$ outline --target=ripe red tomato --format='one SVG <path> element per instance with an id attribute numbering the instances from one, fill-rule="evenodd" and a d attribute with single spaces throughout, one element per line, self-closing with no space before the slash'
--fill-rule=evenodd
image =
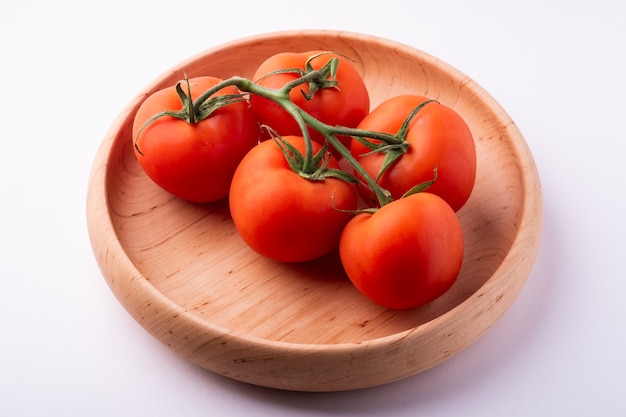
<path id="1" fill-rule="evenodd" d="M 266 257 L 283 262 L 300 262 L 315 259 L 329 252 L 337 247 L 342 229 L 352 215 L 336 209 L 355 210 L 357 202 L 357 194 L 353 185 L 335 178 L 313 181 L 305 179 L 291 169 L 283 153 L 274 140 L 269 140 L 260 143 L 245 156 L 236 171 L 232 183 L 229 198 L 231 215 L 236 228 L 243 239 L 253 250 Z M 283 138 L 295 146 L 300 152 L 304 153 L 304 141 L 302 137 L 287 136 Z M 338 169 L 338 163 L 332 156 L 328 167 Z M 313 148 L 316 152 L 321 146 L 313 142 Z"/>
<path id="2" fill-rule="evenodd" d="M 393 309 L 407 309 L 427 304 L 443 294 L 453 285 L 460 271 L 464 251 L 462 231 L 457 216 L 447 203 L 436 195 L 426 192 L 421 192 L 392 202 L 379 209 L 373 214 L 363 213 L 356 216 L 346 225 L 342 234 L 339 247 L 341 261 L 348 276 L 358 290 L 371 300 L 385 307 Z"/>
<path id="3" fill-rule="evenodd" d="M 370 104 L 368 91 L 361 75 L 348 59 L 340 55 L 315 51 L 300 53 L 285 52 L 273 55 L 259 66 L 252 80 L 265 87 L 275 89 L 280 89 L 287 83 L 295 80 L 302 75 L 295 72 L 285 72 L 263 77 L 273 72 L 288 69 L 305 70 L 307 61 L 312 57 L 310 63 L 313 69 L 318 70 L 326 64 L 332 58 L 336 58 L 339 62 L 336 74 L 337 87 L 319 88 L 308 101 L 303 94 L 309 94 L 310 90 L 309 85 L 305 84 L 292 89 L 289 95 L 291 101 L 315 118 L 322 122 L 331 126 L 341 126 L 353 128 L 368 114 Z M 261 123 L 269 126 L 282 136 L 291 135 L 301 136 L 302 132 L 297 123 L 277 104 L 263 97 L 253 96 L 251 100 L 251 104 Z M 322 142 L 324 138 L 317 132 L 309 128 L 311 136 L 314 140 Z M 341 138 L 345 145 L 349 143 L 349 138 Z"/>
<path id="4" fill-rule="evenodd" d="M 432 102 L 425 105 L 412 120 L 406 138 L 409 145 L 408 152 L 404 154 L 391 165 L 380 178 L 378 182 L 382 187 L 388 190 L 395 199 L 400 198 L 403 194 L 416 185 L 433 179 L 433 170 L 437 166 L 437 181 L 427 190 L 445 199 L 454 210 L 458 211 L 465 203 L 469 197 L 474 185 L 476 173 L 476 151 L 471 131 L 460 115 L 451 108 L 437 102 Z M 358 128 L 368 130 L 396 134 L 407 117 L 418 106 L 430 99 L 426 97 L 413 95 L 402 95 L 393 97 L 382 103 L 363 119 Z M 369 148 L 354 139 L 351 144 L 351 152 L 372 178 L 376 178 L 386 155 L 379 152 L 371 153 Z M 369 199 L 371 196 L 368 191 L 362 190 L 364 198 Z"/>
<path id="5" fill-rule="evenodd" d="M 167 110 L 180 110 L 183 106 L 174 86 L 156 92 L 148 97 L 140 106 L 135 117 L 133 127 L 133 140 L 136 144 L 135 153 L 138 161 L 148 176 L 162 188 L 180 198 L 195 202 L 214 202 L 227 196 L 233 174 L 238 164 L 245 154 L 258 142 L 259 134 L 258 123 L 247 102 L 242 101 L 229 104 L 216 110 L 205 119 L 194 124 L 169 116 L 161 117 L 142 128 L 147 121 L 160 112 Z M 193 100 L 222 80 L 206 76 L 189 79 L 191 95 Z M 226 87 L 213 96 L 238 94 L 236 87 Z M 187 85 L 182 83 L 183 91 L 187 92 Z"/>

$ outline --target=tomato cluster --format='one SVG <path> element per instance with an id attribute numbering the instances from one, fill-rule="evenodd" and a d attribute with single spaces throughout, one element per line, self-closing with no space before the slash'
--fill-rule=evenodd
<path id="1" fill-rule="evenodd" d="M 133 140 L 136 157 L 149 177 L 173 195 L 195 202 L 211 202 L 228 198 L 232 221 L 245 242 L 259 254 L 280 262 L 301 262 L 316 259 L 338 248 L 344 271 L 357 289 L 371 300 L 389 309 L 409 309 L 429 303 L 451 288 L 460 271 L 464 253 L 463 236 L 456 212 L 468 201 L 476 176 L 476 154 L 472 133 L 459 114 L 451 108 L 426 97 L 410 94 L 391 97 L 371 111 L 366 84 L 349 57 L 327 51 L 275 54 L 259 66 L 253 80 L 234 77 L 226 81 L 207 76 L 187 79 L 148 97 L 137 111 L 133 128 Z"/>

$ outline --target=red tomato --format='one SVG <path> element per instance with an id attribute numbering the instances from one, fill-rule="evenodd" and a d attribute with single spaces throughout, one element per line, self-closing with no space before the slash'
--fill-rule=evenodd
<path id="1" fill-rule="evenodd" d="M 336 75 L 337 86 L 317 90 L 311 99 L 307 100 L 302 93 L 308 94 L 310 90 L 308 85 L 304 84 L 291 90 L 289 96 L 291 101 L 315 118 L 324 123 L 333 126 L 341 126 L 353 128 L 368 114 L 370 105 L 368 92 L 365 84 L 360 74 L 347 58 L 339 55 L 328 53 L 323 53 L 310 61 L 313 68 L 317 71 L 333 58 L 338 59 L 339 63 Z M 288 69 L 294 69 L 305 70 L 306 62 L 312 57 L 321 53 L 319 50 L 300 53 L 285 52 L 272 56 L 260 65 L 252 80 L 262 86 L 274 89 L 280 89 L 287 83 L 295 80 L 302 75 L 292 72 L 281 73 L 262 78 L 272 72 Z M 253 96 L 251 100 L 252 107 L 259 119 L 260 123 L 270 126 L 280 135 L 292 135 L 301 136 L 302 132 L 297 123 L 277 104 L 263 97 Z M 324 138 L 314 130 L 309 129 L 312 139 L 322 142 Z M 349 138 L 341 138 L 345 145 L 349 142 Z"/>
<path id="2" fill-rule="evenodd" d="M 236 228 L 246 243 L 259 254 L 277 261 L 286 262 L 298 262 L 311 260 L 320 257 L 337 247 L 342 229 L 352 215 L 336 209 L 355 210 L 357 202 L 357 194 L 354 186 L 338 179 L 332 178 L 316 181 L 307 180 L 291 169 L 283 153 L 273 139 L 260 143 L 245 156 L 237 169 L 232 182 L 229 199 L 232 218 Z M 288 136 L 283 137 L 304 153 L 304 141 L 302 137 Z M 328 167 L 338 169 L 338 163 L 332 156 Z M 321 147 L 313 141 L 313 148 L 316 152 Z"/>
<path id="3" fill-rule="evenodd" d="M 433 179 L 433 170 L 437 166 L 437 181 L 427 190 L 445 199 L 454 210 L 458 211 L 465 203 L 469 197 L 474 185 L 476 173 L 476 151 L 471 131 L 459 114 L 449 107 L 434 101 L 425 105 L 412 120 L 406 138 L 409 145 L 408 151 L 392 164 L 380 178 L 378 183 L 390 192 L 395 199 L 400 198 L 403 194 L 416 185 Z M 393 97 L 379 105 L 359 124 L 358 128 L 368 130 L 396 134 L 407 117 L 416 107 L 429 99 L 423 96 L 404 95 Z M 367 154 L 372 150 L 353 139 L 351 146 L 351 152 L 372 178 L 376 178 L 386 155 L 379 152 Z M 365 191 L 364 198 L 370 198 L 369 192 Z"/>
<path id="4" fill-rule="evenodd" d="M 159 91 L 149 96 L 141 105 L 136 114 L 133 126 L 133 140 L 136 141 L 135 154 L 140 164 L 148 176 L 162 188 L 180 198 L 195 202 L 210 202 L 222 199 L 227 196 L 233 174 L 238 164 L 245 154 L 258 142 L 259 134 L 258 123 L 247 102 L 243 101 L 232 103 L 220 108 L 206 118 L 194 124 L 169 116 L 161 117 L 141 129 L 147 121 L 160 112 L 167 110 L 179 110 L 183 107 L 174 86 Z M 212 77 L 197 77 L 189 80 L 191 95 L 193 100 L 222 80 Z M 226 87 L 213 96 L 239 93 L 235 87 Z M 183 91 L 187 92 L 187 85 L 182 83 Z"/>
<path id="5" fill-rule="evenodd" d="M 341 260 L 347 275 L 359 291 L 371 300 L 385 307 L 393 309 L 409 309 L 429 303 L 447 291 L 454 283 L 459 273 L 463 258 L 464 247 L 461 227 L 455 213 L 445 201 L 432 193 L 422 192 L 392 202 L 379 209 L 373 214 L 362 213 L 354 217 L 345 227 L 341 237 L 339 248 Z"/>

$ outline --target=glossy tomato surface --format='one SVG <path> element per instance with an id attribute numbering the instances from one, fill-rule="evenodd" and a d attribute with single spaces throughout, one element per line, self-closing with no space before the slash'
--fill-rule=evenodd
<path id="1" fill-rule="evenodd" d="M 344 227 L 339 246 L 341 261 L 348 276 L 358 290 L 375 303 L 391 309 L 409 309 L 429 303 L 445 293 L 455 282 L 463 261 L 464 247 L 461 226 L 455 213 L 443 199 L 431 193 L 422 192 L 391 202 L 372 214 L 363 213 L 356 216 Z"/>
<path id="2" fill-rule="evenodd" d="M 311 180 L 304 178 L 292 170 L 281 150 L 273 139 L 262 142 L 249 152 L 239 165 L 233 179 L 229 198 L 231 215 L 236 228 L 243 239 L 253 250 L 266 257 L 282 262 L 300 262 L 315 259 L 329 252 L 337 247 L 343 227 L 353 215 L 340 210 L 355 210 L 357 202 L 357 194 L 353 185 L 335 178 L 327 178 L 323 180 Z M 300 151 L 304 153 L 304 141 L 302 137 L 287 136 L 283 137 Z M 338 168 L 338 162 L 332 157 L 328 164 L 330 168 Z M 312 141 L 314 151 L 320 150 L 320 145 Z"/>

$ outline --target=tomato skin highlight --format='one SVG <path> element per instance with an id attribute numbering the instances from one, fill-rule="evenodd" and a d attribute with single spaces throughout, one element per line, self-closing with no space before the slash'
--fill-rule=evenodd
<path id="1" fill-rule="evenodd" d="M 312 99 L 307 100 L 302 93 L 309 93 L 309 86 L 305 84 L 292 89 L 289 95 L 291 101 L 303 110 L 320 121 L 331 126 L 341 126 L 353 128 L 367 115 L 370 109 L 370 102 L 368 90 L 360 74 L 348 59 L 340 55 L 329 53 L 325 53 L 311 60 L 312 67 L 317 70 L 326 64 L 333 57 L 339 59 L 339 64 L 336 76 L 338 84 L 336 88 L 323 88 L 316 91 Z M 260 65 L 252 79 L 260 85 L 268 88 L 279 89 L 289 82 L 296 80 L 300 76 L 295 73 L 281 73 L 262 78 L 265 75 L 279 70 L 296 68 L 304 71 L 306 62 L 311 57 L 321 53 L 321 51 L 309 51 L 301 53 L 288 52 L 280 53 L 270 57 Z M 297 123 L 277 104 L 263 97 L 253 96 L 251 100 L 252 107 L 261 123 L 269 126 L 282 136 L 289 135 L 301 136 L 302 132 Z M 310 135 L 313 140 L 323 143 L 323 136 L 313 129 L 309 128 Z M 338 138 L 348 147 L 350 138 L 346 137 Z"/>
<path id="2" fill-rule="evenodd" d="M 425 105 L 414 118 L 410 126 L 406 139 L 409 144 L 409 150 L 398 159 L 381 177 L 378 182 L 383 188 L 388 190 L 396 200 L 414 186 L 433 179 L 433 170 L 437 166 L 437 180 L 427 191 L 438 195 L 448 202 L 454 211 L 458 211 L 468 200 L 474 185 L 476 173 L 476 149 L 471 131 L 459 114 L 449 107 L 436 102 L 432 102 Z M 429 99 L 423 96 L 413 95 L 401 95 L 390 98 L 382 103 L 363 119 L 357 128 L 394 134 L 398 132 L 402 124 L 413 109 Z M 371 150 L 354 140 L 351 144 L 351 152 L 372 178 L 376 178 L 384 159 L 384 154 L 378 153 L 367 154 Z M 371 200 L 371 192 L 361 187 L 360 191 L 364 199 Z"/>
<path id="3" fill-rule="evenodd" d="M 319 181 L 310 181 L 291 170 L 282 152 L 273 139 L 262 142 L 249 152 L 241 162 L 234 175 L 231 187 L 229 200 L 231 215 L 237 231 L 250 248 L 268 258 L 282 262 L 302 262 L 312 260 L 324 255 L 337 247 L 343 227 L 353 215 L 335 209 L 354 210 L 357 203 L 357 194 L 354 186 L 335 178 L 329 178 Z M 284 136 L 285 139 L 304 152 L 304 141 L 302 137 Z M 338 164 L 333 156 L 329 164 L 329 168 L 337 168 Z M 313 148 L 316 152 L 321 146 L 313 142 Z"/>
<path id="4" fill-rule="evenodd" d="M 450 206 L 442 198 L 427 192 L 422 192 L 391 202 L 372 214 L 362 213 L 353 218 L 345 227 L 340 240 L 339 250 L 342 263 L 349 278 L 358 290 L 373 302 L 390 309 L 409 309 L 424 305 L 443 295 L 455 282 L 462 264 L 464 251 L 462 231 L 458 218 Z"/>
<path id="5" fill-rule="evenodd" d="M 220 200 L 227 196 L 234 171 L 242 158 L 259 141 L 259 128 L 254 114 L 245 101 L 230 104 L 217 110 L 207 118 L 194 124 L 168 116 L 161 117 L 140 130 L 147 121 L 155 115 L 165 110 L 179 110 L 183 107 L 173 85 L 148 96 L 138 109 L 133 126 L 133 140 L 139 149 L 135 148 L 135 154 L 139 163 L 150 178 L 165 190 L 179 198 L 194 202 L 212 202 Z M 189 79 L 192 99 L 196 98 L 223 80 L 214 77 L 204 76 Z M 238 90 L 231 86 L 219 91 L 216 95 L 237 94 Z M 186 84 L 182 88 L 186 91 Z"/>

